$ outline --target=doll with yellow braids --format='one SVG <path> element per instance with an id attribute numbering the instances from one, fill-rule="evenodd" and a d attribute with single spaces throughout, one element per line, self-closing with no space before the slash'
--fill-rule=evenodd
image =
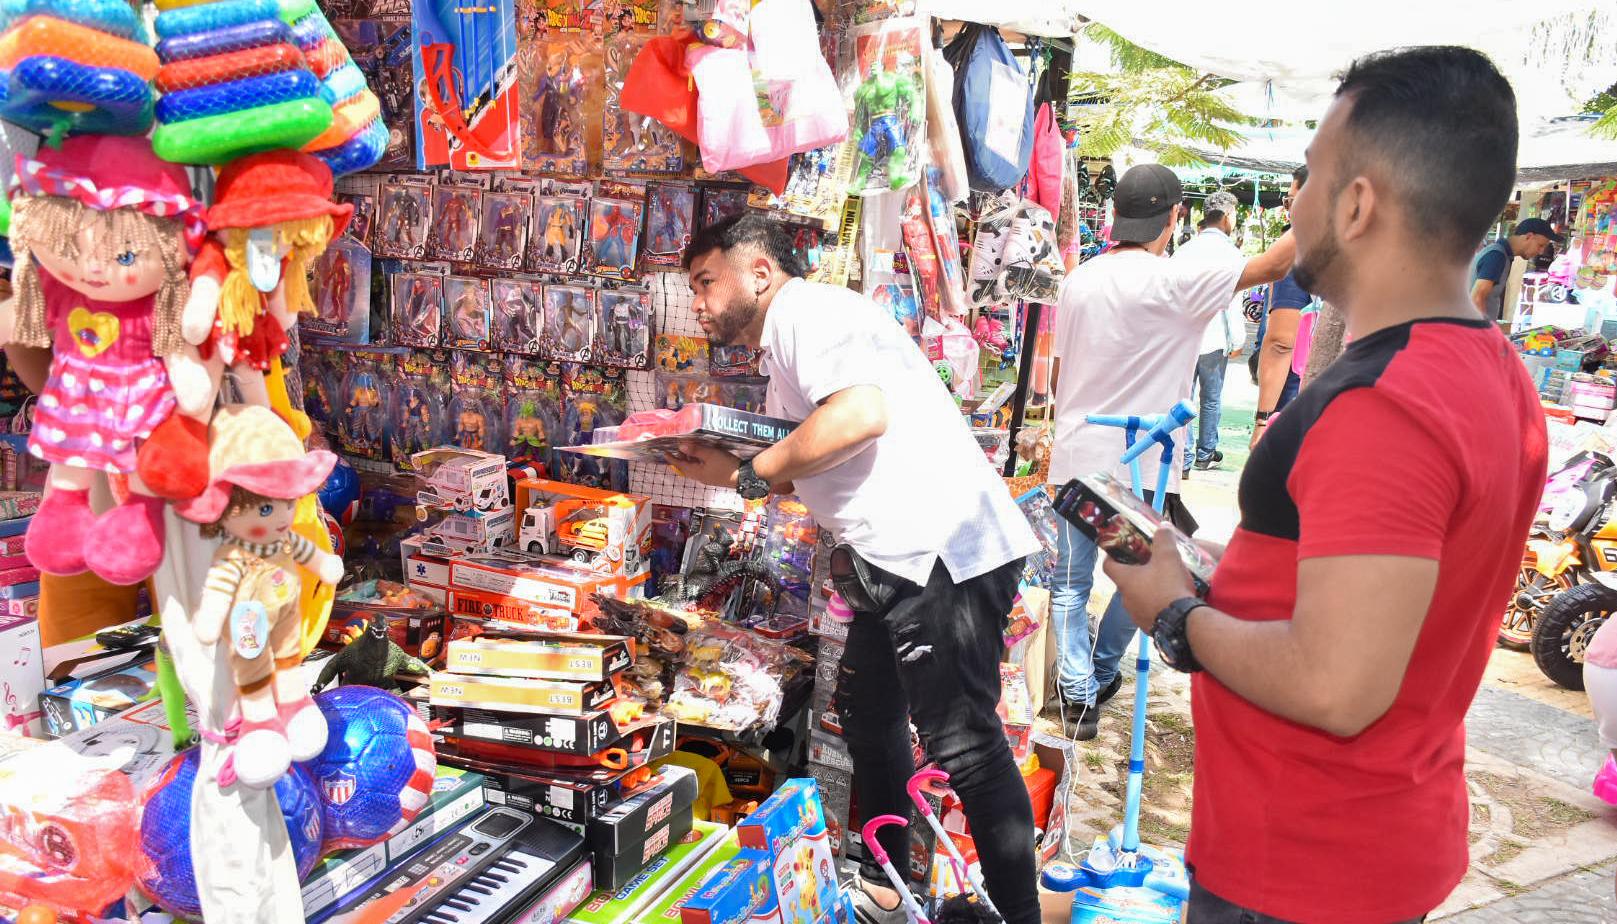
<path id="1" fill-rule="evenodd" d="M 177 501 L 195 497 L 207 484 L 207 425 L 224 371 L 231 370 L 247 403 L 270 406 L 269 388 L 280 387 L 280 363 L 298 314 L 317 311 L 308 286 L 308 268 L 342 232 L 352 214 L 352 205 L 332 202 L 333 182 L 329 168 L 315 157 L 295 151 L 279 150 L 246 156 L 223 167 L 218 178 L 215 203 L 206 213 L 210 236 L 192 264 L 190 294 L 180 328 L 187 347 L 169 361 L 169 374 L 181 396 L 179 409 L 142 447 L 140 472 L 157 494 Z M 307 419 L 287 420 L 301 437 L 307 433 Z M 188 403 L 185 394 L 206 396 Z"/>

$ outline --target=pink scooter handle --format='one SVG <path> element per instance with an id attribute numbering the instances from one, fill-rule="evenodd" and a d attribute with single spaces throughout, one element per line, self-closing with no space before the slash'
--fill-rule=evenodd
<path id="1" fill-rule="evenodd" d="M 915 773 L 908 782 L 906 788 L 909 796 L 920 812 L 927 818 L 933 817 L 934 813 L 930 804 L 922 795 L 922 791 L 929 783 L 936 781 L 947 784 L 950 778 L 949 773 L 937 768 L 926 768 Z"/>
<path id="2" fill-rule="evenodd" d="M 866 821 L 861 830 L 862 839 L 865 845 L 870 851 L 879 864 L 885 864 L 890 862 L 890 857 L 878 840 L 876 834 L 881 828 L 894 824 L 908 826 L 908 820 L 900 816 L 888 814 L 877 816 Z"/>

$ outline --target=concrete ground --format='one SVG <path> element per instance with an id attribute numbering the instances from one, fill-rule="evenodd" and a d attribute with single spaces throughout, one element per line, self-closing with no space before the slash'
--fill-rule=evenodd
<path id="1" fill-rule="evenodd" d="M 1467 719 L 1468 743 L 1467 777 L 1472 797 L 1471 865 L 1466 877 L 1431 919 L 1468 924 L 1613 924 L 1617 919 L 1614 879 L 1617 874 L 1617 809 L 1592 796 L 1588 786 L 1604 757 L 1584 694 L 1558 688 L 1540 673 L 1528 654 L 1497 649 Z M 1188 684 L 1182 674 L 1153 670 L 1148 713 L 1147 773 L 1141 831 L 1147 843 L 1181 845 L 1188 830 L 1194 731 L 1190 722 Z M 1121 820 L 1132 702 L 1132 676 L 1103 717 L 1099 738 L 1076 745 L 1081 765 L 1069 804 L 1077 825 L 1076 843 L 1084 843 Z M 1187 504 L 1201 523 L 1203 537 L 1223 542 L 1232 533 L 1238 517 L 1235 494 L 1257 396 L 1243 359 L 1229 365 L 1220 430 L 1225 459 L 1218 470 L 1195 472 L 1182 489 Z M 1047 894 L 1045 920 L 1051 924 L 1069 920 L 1062 896 Z M 1092 618 L 1101 614 L 1112 589 L 1102 576 L 1089 604 Z M 1040 730 L 1059 733 L 1059 719 L 1047 708 Z"/>

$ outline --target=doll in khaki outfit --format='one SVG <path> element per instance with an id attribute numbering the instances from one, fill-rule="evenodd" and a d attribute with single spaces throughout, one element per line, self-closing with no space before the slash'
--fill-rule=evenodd
<path id="1" fill-rule="evenodd" d="M 201 524 L 204 537 L 224 537 L 210 567 L 194 622 L 197 638 L 205 645 L 226 643 L 240 698 L 240 719 L 233 755 L 236 778 L 254 789 L 272 786 L 292 762 L 313 759 L 324 749 L 327 733 L 324 718 L 311 699 L 301 675 L 300 568 L 331 585 L 341 581 L 343 562 L 291 531 L 296 500 L 317 490 L 335 465 L 335 455 L 322 449 L 307 453 L 289 426 L 267 407 L 243 405 L 220 408 L 209 427 L 209 485 L 199 497 L 176 506 L 182 516 Z"/>

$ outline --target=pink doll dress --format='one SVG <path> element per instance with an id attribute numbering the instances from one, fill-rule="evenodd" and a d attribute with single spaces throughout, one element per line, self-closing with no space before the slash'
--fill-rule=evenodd
<path id="1" fill-rule="evenodd" d="M 130 302 L 105 302 L 83 296 L 40 268 L 39 277 L 54 346 L 50 374 L 38 399 L 29 444 L 30 453 L 46 462 L 122 474 L 134 473 L 136 467 L 136 441 L 145 438 L 172 413 L 175 402 L 164 363 L 151 355 L 154 295 Z"/>

